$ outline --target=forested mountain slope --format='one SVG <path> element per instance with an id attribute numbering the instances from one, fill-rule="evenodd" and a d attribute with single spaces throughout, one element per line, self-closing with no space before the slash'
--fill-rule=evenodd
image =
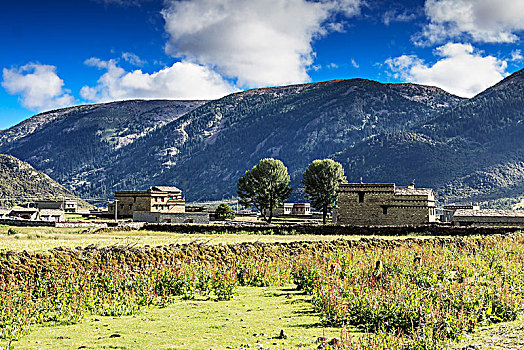
<path id="1" fill-rule="evenodd" d="M 373 81 L 356 79 L 251 90 L 230 95 L 216 101 L 128 101 L 89 106 L 80 106 L 36 116 L 8 130 L 0 132 L 0 151 L 15 155 L 51 175 L 76 193 L 88 197 L 109 198 L 115 189 L 140 189 L 155 184 L 173 184 L 183 189 L 188 200 L 211 200 L 235 196 L 237 178 L 264 157 L 278 157 L 288 166 L 295 188 L 299 187 L 302 171 L 314 159 L 332 157 L 343 163 L 349 180 L 380 181 L 407 184 L 416 178 L 417 185 L 435 188 L 440 199 L 446 201 L 482 200 L 518 195 L 523 189 L 524 168 L 523 145 L 524 75 L 521 70 L 472 99 L 461 99 L 438 88 L 411 84 L 383 84 Z M 299 191 L 294 191 L 294 198 L 302 199 Z"/>
<path id="2" fill-rule="evenodd" d="M 385 133 L 374 136 L 338 154 L 336 158 L 341 161 L 350 177 L 363 176 L 365 180 L 406 182 L 416 178 L 418 184 L 432 187 L 436 189 L 440 198 L 446 201 L 482 201 L 505 197 L 514 198 L 524 194 L 524 72 L 520 71 L 473 98 L 459 103 L 436 114 L 435 118 L 407 132 Z"/>

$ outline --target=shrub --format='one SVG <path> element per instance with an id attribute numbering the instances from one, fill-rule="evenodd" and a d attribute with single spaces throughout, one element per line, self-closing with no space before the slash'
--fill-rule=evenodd
<path id="1" fill-rule="evenodd" d="M 233 210 L 229 205 L 225 203 L 221 203 L 217 208 L 215 212 L 215 218 L 218 220 L 234 219 L 236 216 L 235 212 Z"/>

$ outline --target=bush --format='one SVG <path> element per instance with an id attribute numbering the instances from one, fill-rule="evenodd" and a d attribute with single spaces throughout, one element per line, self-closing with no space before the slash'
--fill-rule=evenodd
<path id="1" fill-rule="evenodd" d="M 215 212 L 215 216 L 217 220 L 220 220 L 233 219 L 237 216 L 230 206 L 225 203 L 221 203 L 217 208 Z"/>

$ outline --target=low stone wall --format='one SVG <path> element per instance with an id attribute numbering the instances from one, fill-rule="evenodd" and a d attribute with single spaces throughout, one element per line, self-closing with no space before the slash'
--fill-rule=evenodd
<path id="1" fill-rule="evenodd" d="M 109 226 L 105 223 L 101 223 L 85 222 L 56 222 L 54 226 L 56 227 L 67 228 L 87 228 L 91 227 L 96 228 L 106 228 Z"/>
<path id="2" fill-rule="evenodd" d="M 403 236 L 409 234 L 431 235 L 438 236 L 459 236 L 478 235 L 501 234 L 516 232 L 522 229 L 515 227 L 459 227 L 448 225 L 429 225 L 407 226 L 356 226 L 334 225 L 306 225 L 302 224 L 294 225 L 224 225 L 216 224 L 210 225 L 188 224 L 148 224 L 143 225 L 143 230 L 158 231 L 162 232 L 193 233 L 232 233 L 247 232 L 261 234 L 274 234 L 278 235 L 297 234 L 328 235 L 387 236 Z"/>
<path id="3" fill-rule="evenodd" d="M 461 247 L 484 245 L 491 246 L 508 235 L 493 235 L 481 239 L 454 237 L 392 239 L 362 238 L 358 240 L 345 240 L 341 239 L 327 242 L 252 243 L 245 243 L 230 245 L 183 244 L 173 244 L 165 246 L 149 247 L 116 246 L 99 248 L 93 245 L 82 248 L 56 248 L 50 251 L 42 253 L 26 252 L 0 252 L 0 278 L 7 280 L 25 280 L 32 279 L 45 273 L 74 269 L 78 273 L 102 269 L 107 266 L 116 266 L 122 269 L 128 269 L 139 272 L 145 269 L 158 268 L 168 265 L 174 265 L 181 261 L 234 262 L 239 256 L 246 257 L 254 257 L 267 259 L 292 257 L 303 253 L 338 252 L 354 248 L 370 249 L 379 248 L 394 248 L 404 245 L 414 246 L 421 245 L 446 246 L 453 245 Z M 523 239 L 516 235 L 511 238 Z"/>
<path id="4" fill-rule="evenodd" d="M 35 221 L 31 220 L 15 219 L 0 219 L 0 225 L 6 225 L 13 226 L 26 227 L 24 226 L 34 227 L 38 226 L 53 227 L 55 226 L 55 222 L 49 221 Z"/>
<path id="5" fill-rule="evenodd" d="M 194 223 L 207 224 L 210 222 L 210 218 L 209 213 L 192 212 L 178 213 L 170 213 L 148 212 L 142 212 L 138 211 L 133 213 L 133 220 L 137 222 L 158 223 Z"/>

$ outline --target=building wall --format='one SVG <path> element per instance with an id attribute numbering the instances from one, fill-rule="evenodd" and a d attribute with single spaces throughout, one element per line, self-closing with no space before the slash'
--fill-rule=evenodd
<path id="1" fill-rule="evenodd" d="M 181 199 L 181 195 L 176 195 L 176 199 L 170 199 L 170 194 L 165 192 L 135 191 L 117 191 L 115 194 L 115 198 L 118 202 L 118 217 L 133 217 L 134 212 L 138 211 L 170 213 L 185 213 L 185 201 Z M 114 213 L 114 204 L 109 206 L 109 212 Z"/>
<path id="2" fill-rule="evenodd" d="M 395 184 L 341 184 L 338 195 L 337 216 L 337 223 L 351 225 L 414 225 L 427 223 L 435 221 L 435 210 L 432 196 L 414 194 L 410 195 L 400 195 L 395 193 Z"/>
<path id="3" fill-rule="evenodd" d="M 183 213 L 169 213 L 147 212 L 141 212 L 136 211 L 133 216 L 133 221 L 139 222 L 158 223 L 193 223 L 208 224 L 210 221 L 209 217 L 209 213 L 197 213 L 193 212 Z"/>
<path id="4" fill-rule="evenodd" d="M 454 224 L 458 226 L 515 226 L 524 227 L 524 217 L 511 217 L 481 216 L 454 216 L 453 219 Z"/>

